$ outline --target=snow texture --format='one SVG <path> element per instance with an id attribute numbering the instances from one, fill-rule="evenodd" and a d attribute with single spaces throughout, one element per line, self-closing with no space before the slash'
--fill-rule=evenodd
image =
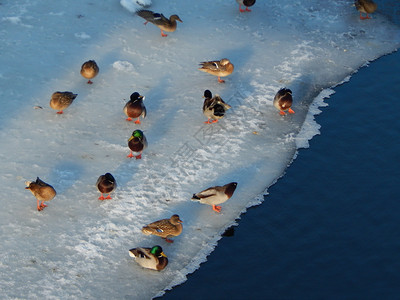
<path id="1" fill-rule="evenodd" d="M 320 131 L 313 119 L 324 99 L 332 93 L 330 89 L 370 61 L 397 49 L 400 44 L 399 29 L 377 12 L 371 20 L 361 21 L 348 0 L 329 1 L 321 5 L 319 0 L 298 1 L 280 0 L 257 1 L 250 13 L 240 13 L 236 1 L 214 0 L 190 1 L 182 0 L 154 1 L 150 9 L 168 16 L 176 13 L 183 21 L 174 32 L 162 38 L 158 28 L 132 13 L 136 8 L 136 1 L 79 1 L 21 0 L 0 2 L 0 87 L 1 110 L 0 115 L 2 206 L 0 213 L 0 298 L 59 299 L 149 299 L 186 280 L 187 274 L 196 270 L 214 248 L 226 228 L 234 223 L 248 207 L 262 203 L 267 188 L 283 174 L 299 147 L 307 147 L 309 139 Z M 139 246 L 150 247 L 160 243 L 169 258 L 169 265 L 161 272 L 141 269 L 128 254 L 128 249 Z M 209 207 L 190 200 L 192 194 L 214 185 L 222 185 L 232 181 L 239 183 L 232 198 L 222 205 L 222 211 L 219 215 Z M 142 225 L 177 213 L 183 221 L 183 233 L 171 245 L 157 237 L 142 235 Z M 233 107 L 220 122 L 213 124 L 203 124 L 206 120 L 201 111 L 205 88 L 220 96 Z M 39 213 L 33 195 L 23 187 L 26 180 L 34 180 L 37 176 L 55 187 L 58 195 Z M 234 63 L 236 69 L 221 85 L 214 76 L 196 70 L 199 62 L 227 57 Z M 146 97 L 147 116 L 140 125 L 126 121 L 122 110 L 131 93 L 137 91 Z M 285 85 L 293 91 L 295 115 L 281 116 L 271 103 L 275 93 Z M 128 159 L 127 140 L 135 128 L 143 130 L 149 145 L 140 160 Z M 119 183 L 112 200 L 99 201 L 95 183 L 99 175 L 111 172 Z M 70 91 L 79 95 L 60 116 L 48 106 L 51 94 L 56 91 Z M 90 86 L 79 73 L 82 62 L 95 59 L 101 71 Z"/>

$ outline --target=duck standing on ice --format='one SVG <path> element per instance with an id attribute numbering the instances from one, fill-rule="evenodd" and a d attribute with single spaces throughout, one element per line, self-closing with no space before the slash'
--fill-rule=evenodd
<path id="1" fill-rule="evenodd" d="M 232 182 L 222 186 L 216 186 L 208 188 L 198 193 L 192 195 L 192 201 L 197 201 L 203 204 L 211 205 L 214 211 L 221 212 L 221 206 L 217 206 L 217 204 L 221 204 L 225 202 L 231 198 L 237 186 L 237 182 Z"/>
<path id="2" fill-rule="evenodd" d="M 125 105 L 123 110 L 125 114 L 128 118 L 126 120 L 131 122 L 133 117 L 138 119 L 133 122 L 136 124 L 141 124 L 139 117 L 145 118 L 147 114 L 146 108 L 143 102 L 143 100 L 146 98 L 137 92 L 135 92 L 131 94 L 130 99 Z"/>
<path id="3" fill-rule="evenodd" d="M 225 77 L 231 74 L 234 70 L 234 66 L 230 61 L 229 59 L 225 58 L 224 58 L 218 61 L 209 61 L 201 62 L 200 65 L 201 66 L 198 70 L 209 73 L 210 74 L 218 77 L 218 82 L 222 83 L 226 82 L 219 77 Z"/>
<path id="4" fill-rule="evenodd" d="M 285 111 L 287 111 L 292 114 L 296 113 L 291 109 L 291 108 L 293 101 L 292 96 L 292 92 L 291 90 L 286 88 L 281 88 L 276 94 L 273 101 L 273 105 L 279 110 L 281 115 L 286 115 Z"/>
<path id="5" fill-rule="evenodd" d="M 169 32 L 173 32 L 175 31 L 177 27 L 177 22 L 175 21 L 183 22 L 179 17 L 178 15 L 171 15 L 169 19 L 167 19 L 164 15 L 159 13 L 155 13 L 149 10 L 139 10 L 135 12 L 138 14 L 136 15 L 138 15 L 146 20 L 145 25 L 149 22 L 157 26 L 161 31 L 161 35 L 162 37 L 166 37 L 168 35 L 164 33 L 164 31 Z"/>
<path id="6" fill-rule="evenodd" d="M 54 188 L 50 185 L 41 180 L 38 176 L 36 180 L 37 181 L 27 181 L 25 182 L 27 186 L 28 187 L 24 188 L 30 190 L 32 194 L 36 197 L 37 201 L 37 210 L 40 211 L 46 207 L 48 206 L 44 204 L 45 200 L 46 202 L 51 200 L 56 196 L 56 192 Z"/>
<path id="7" fill-rule="evenodd" d="M 251 12 L 251 10 L 247 7 L 250 7 L 254 5 L 256 1 L 257 0 L 236 0 L 236 1 L 239 5 L 239 11 L 242 12 Z M 247 8 L 243 9 L 241 7 L 242 5 L 246 7 Z"/>
<path id="8" fill-rule="evenodd" d="M 94 83 L 90 80 L 97 76 L 99 72 L 99 68 L 97 64 L 94 60 L 90 60 L 88 61 L 87 61 L 82 64 L 80 73 L 84 78 L 88 79 L 87 85 L 88 84 L 92 84 Z"/>

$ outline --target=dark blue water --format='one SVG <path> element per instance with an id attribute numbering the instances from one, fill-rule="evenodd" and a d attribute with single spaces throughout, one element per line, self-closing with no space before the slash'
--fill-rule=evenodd
<path id="1" fill-rule="evenodd" d="M 400 299 L 400 76 L 400 53 L 395 53 L 379 59 L 353 76 L 349 82 L 335 88 L 336 93 L 327 100 L 330 106 L 322 108 L 323 113 L 316 117 L 318 123 L 322 125 L 321 134 L 311 140 L 309 149 L 301 149 L 298 157 L 288 169 L 286 175 L 270 188 L 263 204 L 250 209 L 243 215 L 233 237 L 224 237 L 205 263 L 181 285 L 166 293 L 162 299 L 370 299 Z"/>

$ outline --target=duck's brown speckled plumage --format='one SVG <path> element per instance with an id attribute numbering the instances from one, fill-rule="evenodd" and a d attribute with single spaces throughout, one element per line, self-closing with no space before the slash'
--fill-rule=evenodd
<path id="1" fill-rule="evenodd" d="M 159 236 L 163 238 L 168 242 L 172 242 L 173 241 L 167 238 L 180 235 L 182 231 L 182 221 L 179 217 L 179 215 L 174 214 L 176 215 L 172 215 L 169 219 L 164 219 L 153 222 L 147 225 L 142 228 L 142 232 L 147 235 L 154 235 Z"/>
<path id="2" fill-rule="evenodd" d="M 87 61 L 82 64 L 80 73 L 84 78 L 88 79 L 88 84 L 92 84 L 93 82 L 89 79 L 92 79 L 97 76 L 99 72 L 99 68 L 97 64 L 94 60 L 91 60 Z"/>
<path id="3" fill-rule="evenodd" d="M 367 15 L 372 13 L 377 9 L 377 5 L 374 1 L 370 0 L 356 0 L 355 3 L 355 5 L 357 9 L 360 13 L 360 19 L 369 19 L 371 18 Z M 363 14 L 361 13 L 365 13 L 366 15 L 365 17 L 361 15 Z"/>
<path id="4" fill-rule="evenodd" d="M 36 197 L 37 201 L 37 207 L 38 211 L 40 211 L 44 209 L 47 205 L 44 204 L 45 201 L 49 201 L 53 199 L 56 195 L 56 192 L 54 188 L 50 185 L 41 180 L 38 176 L 36 180 L 37 181 L 27 181 L 26 183 L 27 187 L 24 189 L 26 189 L 30 190 L 32 194 Z"/>
<path id="5" fill-rule="evenodd" d="M 199 70 L 211 74 L 218 77 L 218 81 L 222 83 L 225 81 L 220 79 L 220 77 L 225 77 L 231 74 L 234 70 L 234 66 L 230 61 L 229 59 L 225 58 L 224 58 L 218 61 L 209 61 L 201 62 L 200 65 L 201 67 L 197 69 Z"/>
<path id="6" fill-rule="evenodd" d="M 77 96 L 78 95 L 68 91 L 62 92 L 57 91 L 52 94 L 50 102 L 50 107 L 53 109 L 58 111 L 57 114 L 62 114 L 64 110 L 70 106 Z"/>
<path id="7" fill-rule="evenodd" d="M 138 15 L 146 20 L 145 25 L 148 21 L 149 22 L 155 25 L 160 28 L 161 32 L 161 36 L 165 37 L 168 36 L 162 32 L 164 31 L 169 32 L 173 32 L 175 31 L 177 27 L 177 22 L 175 21 L 183 22 L 179 17 L 178 15 L 171 15 L 169 19 L 164 16 L 163 14 L 155 13 L 149 10 L 139 10 L 135 12 L 138 14 Z"/>

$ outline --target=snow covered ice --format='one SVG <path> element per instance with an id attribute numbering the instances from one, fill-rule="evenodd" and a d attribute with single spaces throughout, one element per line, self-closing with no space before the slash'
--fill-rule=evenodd
<path id="1" fill-rule="evenodd" d="M 154 1 L 149 9 L 167 16 L 177 13 L 183 21 L 174 32 L 163 38 L 158 28 L 151 24 L 144 26 L 141 18 L 132 14 L 136 1 L 76 1 L 21 0 L 0 2 L 0 87 L 1 108 L 0 113 L 2 208 L 0 215 L 0 230 L 2 238 L 0 249 L 0 298 L 9 298 L 102 298 L 149 299 L 186 280 L 186 275 L 199 267 L 216 245 L 222 232 L 236 220 L 247 207 L 261 203 L 268 187 L 282 175 L 300 146 L 307 146 L 307 141 L 319 131 L 313 119 L 324 99 L 333 91 L 328 89 L 338 84 L 368 62 L 397 49 L 400 44 L 400 30 L 378 12 L 372 15 L 372 20 L 361 21 L 350 1 L 332 1 L 320 6 L 318 1 L 271 0 L 257 2 L 250 13 L 239 13 L 236 1 L 186 1 L 182 0 Z M 208 206 L 191 201 L 192 194 L 210 186 L 223 185 L 231 181 L 239 182 L 235 194 L 222 207 L 222 214 L 217 214 Z M 128 250 L 140 246 L 150 247 L 160 243 L 169 259 L 169 266 L 161 272 L 142 269 L 129 257 Z M 143 225 L 176 213 L 183 219 L 183 233 L 168 244 L 156 237 L 143 235 L 140 230 Z M 205 118 L 201 112 L 204 89 L 220 95 L 232 107 L 217 124 L 204 124 Z M 38 176 L 53 186 L 58 194 L 42 212 L 36 211 L 36 200 L 25 189 L 25 180 L 34 180 Z M 219 84 L 216 77 L 196 70 L 199 62 L 224 58 L 229 58 L 236 68 L 223 85 Z M 140 126 L 126 121 L 122 109 L 134 90 L 144 95 L 148 115 Z M 282 86 L 293 90 L 295 114 L 282 117 L 272 104 L 273 96 Z M 99 201 L 95 185 L 98 175 L 111 172 L 119 183 L 111 201 Z M 142 129 L 149 143 L 140 160 L 128 159 L 127 140 L 134 129 Z M 73 104 L 59 116 L 49 106 L 51 94 L 56 91 L 70 91 L 78 94 Z M 79 74 L 81 63 L 94 58 L 101 71 L 90 86 Z"/>

